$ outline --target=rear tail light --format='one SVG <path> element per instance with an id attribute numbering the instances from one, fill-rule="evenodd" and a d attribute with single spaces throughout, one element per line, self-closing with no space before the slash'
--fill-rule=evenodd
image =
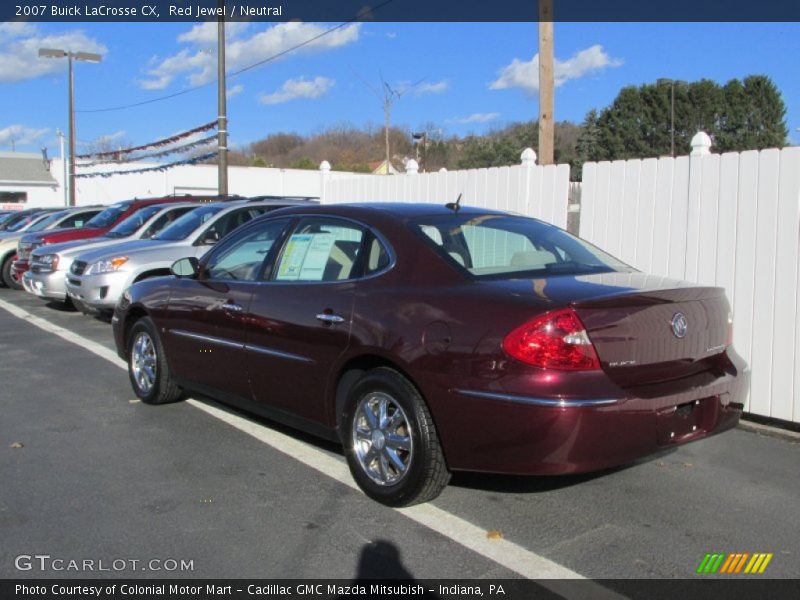
<path id="1" fill-rule="evenodd" d="M 503 349 L 511 357 L 534 366 L 551 369 L 577 371 L 600 369 L 600 363 L 594 347 L 589 338 L 584 326 L 574 311 L 568 308 L 544 314 L 524 324 L 507 335 L 503 342 Z"/>

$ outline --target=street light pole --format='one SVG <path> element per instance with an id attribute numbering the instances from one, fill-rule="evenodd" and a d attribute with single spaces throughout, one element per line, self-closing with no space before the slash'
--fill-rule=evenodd
<path id="1" fill-rule="evenodd" d="M 68 191 L 68 206 L 76 206 L 75 162 L 75 151 L 76 145 L 75 122 L 74 99 L 74 86 L 73 57 L 72 53 L 67 53 L 68 63 L 68 90 L 69 97 L 68 101 L 69 123 L 68 131 L 69 139 Z"/>
<path id="2" fill-rule="evenodd" d="M 76 141 L 75 125 L 73 60 L 98 63 L 103 59 L 101 55 L 92 53 L 67 51 L 62 49 L 51 49 L 43 48 L 38 51 L 39 57 L 50 58 L 68 58 L 68 95 L 69 147 L 68 180 L 65 184 L 68 188 L 68 206 L 76 206 L 75 166 L 75 149 Z"/>
<path id="3" fill-rule="evenodd" d="M 224 15 L 225 1 L 219 0 L 219 7 L 223 9 L 218 19 L 218 194 L 223 195 L 228 195 L 228 166 L 227 143 L 228 139 L 227 122 L 226 83 L 225 30 L 225 19 Z"/>

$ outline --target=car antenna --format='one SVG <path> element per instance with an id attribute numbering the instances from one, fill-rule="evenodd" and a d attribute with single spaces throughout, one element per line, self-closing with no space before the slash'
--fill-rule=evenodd
<path id="1" fill-rule="evenodd" d="M 460 203 L 463 193 L 459 193 L 457 200 L 453 203 L 454 202 L 448 203 L 446 203 L 445 207 L 449 209 L 454 211 L 456 214 L 460 209 Z"/>

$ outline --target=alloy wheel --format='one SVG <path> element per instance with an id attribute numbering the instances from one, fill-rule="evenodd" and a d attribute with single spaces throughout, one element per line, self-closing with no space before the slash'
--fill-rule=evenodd
<path id="1" fill-rule="evenodd" d="M 352 431 L 354 451 L 360 466 L 368 477 L 377 484 L 383 486 L 389 486 L 399 483 L 407 473 L 413 457 L 413 442 L 408 418 L 402 408 L 389 394 L 382 392 L 373 392 L 366 395 L 360 402 L 355 412 Z"/>

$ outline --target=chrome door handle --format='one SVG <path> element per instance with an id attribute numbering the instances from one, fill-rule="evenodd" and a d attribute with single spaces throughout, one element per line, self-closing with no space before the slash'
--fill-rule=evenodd
<path id="1" fill-rule="evenodd" d="M 321 313 L 316 315 L 316 319 L 325 323 L 334 324 L 339 324 L 344 322 L 345 320 L 344 318 L 335 314 Z"/>
<path id="2" fill-rule="evenodd" d="M 242 312 L 244 308 L 240 305 L 232 302 L 227 302 L 221 305 L 222 310 L 227 310 L 233 312 Z"/>

